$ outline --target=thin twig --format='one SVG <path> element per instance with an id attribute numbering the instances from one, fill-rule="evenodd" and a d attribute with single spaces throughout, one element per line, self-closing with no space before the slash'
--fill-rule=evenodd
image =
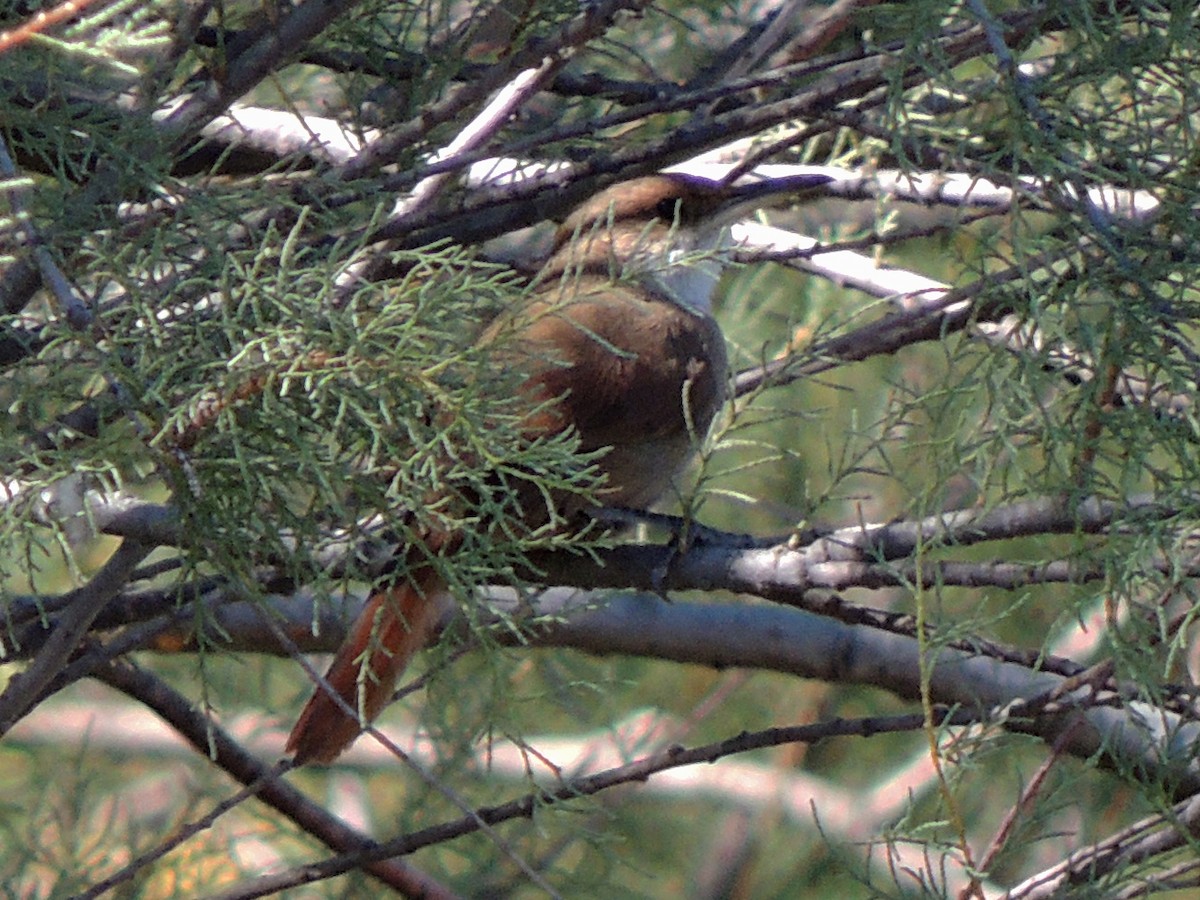
<path id="1" fill-rule="evenodd" d="M 6 187 L 10 207 L 18 220 L 30 246 L 43 283 L 55 298 L 69 327 L 78 332 L 86 332 L 93 323 L 93 313 L 55 262 L 41 237 L 26 214 L 24 194 L 29 190 L 28 186 L 23 184 L 11 184 Z M 2 136 L 0 136 L 0 177 L 7 179 L 19 179 L 20 175 Z"/>
<path id="2" fill-rule="evenodd" d="M 1192 843 L 1200 832 L 1200 795 L 1175 805 L 1171 816 L 1154 816 L 1141 820 L 1100 842 L 1072 853 L 1066 860 L 1029 878 L 1012 888 L 1006 896 L 1006 900 L 1048 900 L 1053 897 L 1061 897 L 1070 886 L 1091 883 L 1125 865 L 1132 865 Z"/>
<path id="3" fill-rule="evenodd" d="M 125 660 L 119 660 L 97 671 L 95 676 L 152 709 L 203 754 L 248 789 L 229 799 L 200 821 L 205 822 L 248 796 L 256 796 L 335 851 L 341 853 L 379 847 L 375 842 L 347 825 L 277 777 L 289 767 L 279 766 L 269 768 L 245 750 L 225 731 L 196 709 L 193 703 L 156 677 Z M 361 867 L 407 897 L 453 900 L 452 892 L 425 874 L 402 861 L 387 859 L 393 855 L 384 853 Z M 139 860 L 120 870 L 100 885 L 94 886 L 90 896 L 96 896 L 140 872 Z M 162 848 L 171 849 L 196 831 L 198 823 L 194 823 L 163 842 Z"/>
<path id="4" fill-rule="evenodd" d="M 67 0 L 57 6 L 37 12 L 20 25 L 0 33 L 0 54 L 22 44 L 52 27 L 73 17 L 92 4 L 93 0 Z"/>
<path id="5" fill-rule="evenodd" d="M 456 137 L 433 157 L 433 163 L 452 163 L 464 154 L 483 146 L 528 99 L 538 92 L 566 61 L 559 57 L 545 59 L 540 67 L 528 69 L 521 72 L 492 99 L 476 117 L 462 129 Z M 429 176 L 416 185 L 409 196 L 399 203 L 388 218 L 389 227 L 403 229 L 413 221 L 416 216 L 431 205 L 438 194 L 452 178 L 452 169 Z"/>
<path id="6" fill-rule="evenodd" d="M 1070 726 L 1056 738 L 1047 756 L 1022 789 L 1021 795 L 1017 802 L 1013 804 L 998 827 L 994 836 L 978 863 L 978 870 L 983 873 L 987 872 L 996 858 L 1004 849 L 1012 835 L 1021 816 L 1027 814 L 1032 808 L 1036 797 L 1041 790 L 1053 768 L 1060 760 L 1064 748 L 1078 725 Z"/>
<path id="7" fill-rule="evenodd" d="M 425 784 L 445 797 L 469 817 L 473 812 L 466 800 L 447 786 L 372 724 L 363 729 L 368 734 L 417 775 Z M 267 617 L 266 622 L 282 646 L 286 647 L 294 660 L 299 663 L 318 691 L 324 691 L 343 714 L 359 719 L 359 712 L 347 702 L 327 680 L 304 659 L 299 649 L 284 630 L 271 618 Z M 557 893 L 529 864 L 521 855 L 486 822 L 480 821 L 479 826 L 489 839 L 517 868 L 528 876 L 532 883 L 553 897 L 558 897 Z"/>
<path id="8" fill-rule="evenodd" d="M 602 35 L 608 30 L 619 13 L 626 10 L 636 11 L 647 5 L 648 0 L 600 0 L 584 7 L 582 12 L 549 38 L 531 43 L 491 68 L 473 83 L 461 86 L 442 102 L 425 107 L 418 118 L 390 130 L 354 160 L 335 170 L 335 174 L 347 180 L 360 177 L 388 162 L 426 136 L 432 127 L 448 121 L 511 81 L 514 73 L 526 69 L 540 69 L 547 58 L 557 57 Z M 435 172 L 419 176 L 422 180 Z"/>
<path id="9" fill-rule="evenodd" d="M 809 743 L 844 736 L 868 737 L 875 734 L 911 731 L 924 727 L 924 718 L 918 714 L 861 719 L 840 719 L 813 725 L 778 728 L 743 734 L 723 741 L 690 749 L 675 745 L 631 763 L 588 776 L 572 779 L 558 787 L 545 789 L 499 806 L 482 808 L 459 820 L 432 827 L 386 842 L 377 848 L 339 857 L 247 882 L 233 890 L 217 895 L 212 900 L 248 900 L 337 875 L 379 858 L 410 854 L 421 848 L 445 842 L 478 831 L 482 823 L 493 825 L 513 819 L 531 817 L 534 811 L 627 784 L 642 782 L 657 773 L 684 766 L 714 762 L 726 756 L 793 742 Z M 978 720 L 976 716 L 960 711 L 940 710 L 938 724 L 943 726 L 972 724 Z"/>
<path id="10" fill-rule="evenodd" d="M 356 0 L 342 0 L 334 4 L 322 0 L 302 0 L 280 17 L 273 9 L 263 11 L 256 27 L 243 33 L 245 40 L 239 43 L 219 71 L 205 72 L 192 93 L 172 112 L 161 121 L 172 133 L 171 154 L 175 155 L 187 149 L 200 130 L 281 65 L 299 48 L 317 36 L 339 18 L 349 13 L 356 4 Z"/>
<path id="11" fill-rule="evenodd" d="M 70 593 L 68 604 L 39 652 L 24 672 L 12 679 L 0 695 L 0 736 L 7 732 L 20 717 L 27 713 L 31 706 L 61 670 L 78 647 L 92 622 L 110 600 L 126 586 L 133 572 L 154 548 L 127 538 L 86 585 Z"/>

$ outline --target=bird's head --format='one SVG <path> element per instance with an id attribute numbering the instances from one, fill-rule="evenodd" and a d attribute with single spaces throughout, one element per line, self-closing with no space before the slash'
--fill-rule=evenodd
<path id="1" fill-rule="evenodd" d="M 570 213 L 556 232 L 555 251 L 544 270 L 549 275 L 576 272 L 638 278 L 645 286 L 694 311 L 707 315 L 715 284 L 728 258 L 722 251 L 729 246 L 728 227 L 753 209 L 776 203 L 829 181 L 827 176 L 809 173 L 771 178 L 747 176 L 731 181 L 690 171 L 671 171 L 616 184 L 598 193 Z"/>

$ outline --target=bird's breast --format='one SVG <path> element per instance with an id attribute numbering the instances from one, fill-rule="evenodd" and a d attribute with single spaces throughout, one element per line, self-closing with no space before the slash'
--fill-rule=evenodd
<path id="1" fill-rule="evenodd" d="M 727 373 L 724 340 L 715 321 L 636 283 L 613 283 L 589 275 L 547 291 L 525 306 L 506 327 L 514 329 L 503 352 L 508 362 L 526 371 L 525 391 L 542 409 L 532 427 L 536 431 L 559 430 L 573 425 L 584 451 L 611 448 L 600 463 L 608 482 L 607 503 L 645 507 L 664 493 L 694 452 L 724 399 Z"/>

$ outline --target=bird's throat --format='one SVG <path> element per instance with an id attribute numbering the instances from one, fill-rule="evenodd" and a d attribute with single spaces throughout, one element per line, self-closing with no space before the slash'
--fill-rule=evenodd
<path id="1" fill-rule="evenodd" d="M 669 301 L 696 315 L 706 317 L 711 316 L 714 296 L 723 270 L 721 262 L 717 258 L 692 256 L 686 259 L 677 258 L 683 254 L 671 253 L 658 265 L 650 267 L 640 274 L 639 280 L 644 288 L 657 296 Z"/>

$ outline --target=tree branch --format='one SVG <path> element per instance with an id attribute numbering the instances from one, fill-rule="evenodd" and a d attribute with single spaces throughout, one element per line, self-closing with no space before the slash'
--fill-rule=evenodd
<path id="1" fill-rule="evenodd" d="M 181 734 L 199 753 L 210 757 L 215 764 L 248 789 L 233 800 L 237 802 L 247 796 L 256 796 L 333 850 L 342 853 L 377 849 L 380 845 L 345 824 L 280 779 L 286 767 L 268 768 L 247 752 L 211 719 L 197 711 L 194 704 L 154 676 L 126 661 L 116 661 L 95 673 L 99 679 L 151 708 Z M 453 894 L 430 877 L 402 861 L 387 859 L 397 854 L 382 854 L 361 867 L 406 897 L 452 900 Z M 184 829 L 147 857 L 140 857 L 92 888 L 84 897 L 96 897 L 136 876 L 146 864 L 209 824 L 206 818 Z M 213 812 L 220 815 L 227 807 L 223 805 Z"/>

